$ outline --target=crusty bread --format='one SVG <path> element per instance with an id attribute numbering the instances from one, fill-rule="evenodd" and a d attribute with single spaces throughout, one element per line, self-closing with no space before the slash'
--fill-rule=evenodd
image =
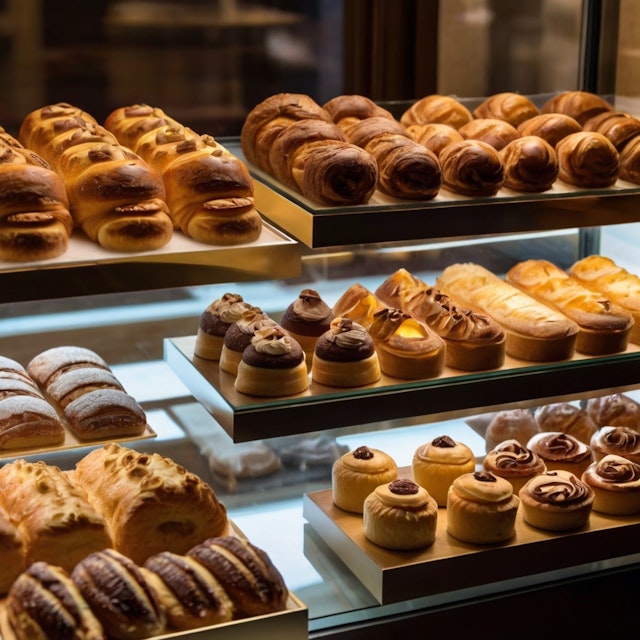
<path id="1" fill-rule="evenodd" d="M 460 303 L 487 314 L 501 324 L 506 333 L 506 352 L 513 357 L 530 361 L 550 361 L 570 358 L 573 354 L 579 328 L 577 324 L 559 312 L 536 300 L 502 279 L 481 265 L 470 263 L 457 263 L 447 267 L 437 279 L 436 286 Z"/>

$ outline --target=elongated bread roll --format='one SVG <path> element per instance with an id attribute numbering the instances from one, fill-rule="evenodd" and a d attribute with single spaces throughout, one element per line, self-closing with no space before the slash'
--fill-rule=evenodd
<path id="1" fill-rule="evenodd" d="M 531 259 L 516 264 L 506 274 L 507 281 L 538 300 L 553 307 L 577 323 L 580 328 L 576 342 L 576 350 L 591 355 L 601 355 L 623 351 L 627 347 L 630 331 L 634 321 L 630 314 L 604 296 L 589 289 L 566 272 L 547 260 L 535 260 Z"/>
<path id="2" fill-rule="evenodd" d="M 457 263 L 447 267 L 437 279 L 436 286 L 456 301 L 487 314 L 501 324 L 506 333 L 506 352 L 513 357 L 529 361 L 550 361 L 570 358 L 573 354 L 579 328 L 577 324 L 559 312 L 540 302 L 503 280 L 483 266 L 472 263 Z"/>

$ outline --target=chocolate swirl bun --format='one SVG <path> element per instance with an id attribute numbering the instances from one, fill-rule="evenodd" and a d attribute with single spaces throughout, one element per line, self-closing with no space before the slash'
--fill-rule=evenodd
<path id="1" fill-rule="evenodd" d="M 593 510 L 607 514 L 618 515 L 632 515 L 640 512 L 640 465 L 620 456 L 609 454 L 589 467 L 582 476 L 582 480 L 594 490 Z"/>
<path id="2" fill-rule="evenodd" d="M 583 131 L 565 137 L 555 146 L 559 165 L 559 178 L 568 183 L 583 188 L 600 188 L 612 186 L 616 181 L 620 172 L 619 154 L 615 147 L 604 135 L 594 132 Z"/>
<path id="3" fill-rule="evenodd" d="M 559 174 L 559 166 L 554 148 L 542 138 L 535 136 L 526 136 L 514 140 L 505 146 L 499 153 L 504 167 L 505 179 L 504 186 L 517 191 L 530 192 L 542 192 L 551 188 Z"/>
<path id="4" fill-rule="evenodd" d="M 601 460 L 605 455 L 612 454 L 621 456 L 633 462 L 640 464 L 640 433 L 637 431 L 628 427 L 621 426 L 617 427 L 611 426 L 604 426 L 594 433 L 590 441 L 590 446 L 593 451 L 596 461 Z"/>
<path id="5" fill-rule="evenodd" d="M 510 482 L 516 495 L 530 478 L 547 470 L 544 461 L 535 453 L 514 439 L 508 439 L 497 445 L 492 451 L 488 452 L 483 461 L 483 468 L 495 475 L 504 478 Z"/>
<path id="6" fill-rule="evenodd" d="M 439 157 L 443 179 L 443 186 L 453 192 L 468 196 L 488 196 L 495 195 L 504 184 L 504 168 L 498 152 L 495 148 L 484 142 L 472 140 L 464 140 L 458 143 L 449 145 L 443 149 Z"/>
<path id="7" fill-rule="evenodd" d="M 568 434 L 561 432 L 542 432 L 533 436 L 527 443 L 527 447 L 538 455 L 544 462 L 548 470 L 564 469 L 572 472 L 579 477 L 582 473 L 594 460 L 593 453 L 587 444 Z"/>

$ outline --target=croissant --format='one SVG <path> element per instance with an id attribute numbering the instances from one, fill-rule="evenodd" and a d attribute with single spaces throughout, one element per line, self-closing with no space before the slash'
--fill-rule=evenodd
<path id="1" fill-rule="evenodd" d="M 474 140 L 464 140 L 461 142 L 449 145 L 442 151 L 439 158 L 442 170 L 443 186 L 456 193 L 468 196 L 484 196 L 495 195 L 504 184 L 504 168 L 498 151 L 489 144 Z"/>
<path id="2" fill-rule="evenodd" d="M 615 147 L 620 152 L 628 142 L 634 137 L 640 134 L 640 119 L 623 112 L 606 111 L 593 117 L 586 121 L 583 127 L 583 131 L 594 131 L 603 134 Z"/>
<path id="3" fill-rule="evenodd" d="M 459 128 L 459 133 L 466 139 L 478 140 L 489 144 L 499 151 L 512 141 L 518 138 L 520 135 L 514 126 L 503 120 L 492 118 L 482 118 L 473 120 Z"/>
<path id="4" fill-rule="evenodd" d="M 590 92 L 577 90 L 579 91 L 565 91 L 550 98 L 541 108 L 541 113 L 562 113 L 571 116 L 582 126 L 590 118 L 603 112 L 613 110 L 612 105 L 596 94 Z"/>
<path id="5" fill-rule="evenodd" d="M 517 93 L 511 92 L 503 92 L 489 96 L 472 111 L 475 118 L 490 118 L 503 120 L 511 124 L 512 126 L 517 127 L 523 122 L 539 114 L 540 112 L 537 106 L 527 97 Z"/>
<path id="6" fill-rule="evenodd" d="M 435 122 L 447 124 L 457 129 L 473 119 L 471 112 L 461 103 L 453 97 L 439 94 L 433 94 L 422 98 L 411 105 L 401 116 L 400 122 L 404 125 L 427 123 Z"/>
<path id="7" fill-rule="evenodd" d="M 636 184 L 640 184 L 640 135 L 637 135 L 629 141 L 619 155 L 620 167 L 620 178 Z"/>
<path id="8" fill-rule="evenodd" d="M 236 245 L 257 240 L 262 230 L 262 219 L 255 208 L 253 182 L 246 165 L 211 136 L 198 134 L 167 116 L 159 109 L 142 105 L 118 108 L 107 117 L 105 124 L 118 138 L 121 144 L 128 144 L 160 175 L 166 194 L 166 200 L 174 226 L 186 235 L 206 244 L 219 245 Z"/>
<path id="9" fill-rule="evenodd" d="M 65 103 L 38 109 L 27 115 L 21 125 L 19 139 L 26 146 L 45 158 L 62 179 L 69 199 L 69 209 L 75 224 L 91 239 L 107 249 L 122 252 L 153 250 L 166 245 L 172 237 L 173 228 L 165 198 L 164 186 L 158 175 L 136 154 L 117 143 L 116 138 L 82 111 Z"/>
<path id="10" fill-rule="evenodd" d="M 582 130 L 582 126 L 572 117 L 568 115 L 560 113 L 542 113 L 520 124 L 517 129 L 521 136 L 535 135 L 542 138 L 554 148 L 561 139 L 572 133 L 576 133 Z"/>
<path id="11" fill-rule="evenodd" d="M 443 149 L 448 145 L 455 142 L 459 142 L 464 139 L 458 130 L 446 124 L 440 123 L 426 123 L 424 124 L 412 124 L 406 127 L 407 132 L 411 138 L 423 145 L 438 156 Z"/>
<path id="12" fill-rule="evenodd" d="M 14 139 L 17 146 L 11 146 L 3 137 L 0 141 L 0 259 L 13 262 L 40 260 L 53 258 L 65 253 L 74 226 L 64 185 L 61 179 L 42 158 L 24 148 Z"/>
<path id="13" fill-rule="evenodd" d="M 563 138 L 557 145 L 556 150 L 559 166 L 559 178 L 568 183 L 583 188 L 600 188 L 612 186 L 616 181 L 620 172 L 620 164 L 619 155 L 613 144 L 603 135 L 599 133 L 582 131 Z"/>
<path id="14" fill-rule="evenodd" d="M 504 186 L 517 191 L 532 192 L 541 192 L 550 189 L 557 178 L 559 173 L 558 161 L 553 147 L 539 136 L 526 136 L 514 140 L 500 151 L 500 157 L 504 167 L 505 179 Z"/>
<path id="15" fill-rule="evenodd" d="M 340 95 L 331 99 L 323 105 L 323 109 L 329 114 L 333 122 L 343 128 L 348 126 L 359 120 L 374 117 L 383 117 L 394 121 L 394 116 L 386 109 L 382 107 L 366 96 L 354 94 L 355 95 Z"/>

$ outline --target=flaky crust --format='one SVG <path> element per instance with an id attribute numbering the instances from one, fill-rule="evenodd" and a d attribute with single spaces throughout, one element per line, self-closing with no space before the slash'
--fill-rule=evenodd
<path id="1" fill-rule="evenodd" d="M 467 140 L 475 140 L 485 142 L 499 151 L 512 141 L 520 137 L 520 135 L 514 126 L 505 121 L 494 118 L 482 118 L 473 120 L 459 128 L 459 133 Z"/>
<path id="2" fill-rule="evenodd" d="M 333 306 L 333 312 L 336 317 L 341 316 L 349 318 L 361 325 L 368 330 L 376 313 L 385 307 L 378 298 L 369 290 L 360 283 L 355 283 L 346 289 Z"/>
<path id="3" fill-rule="evenodd" d="M 495 195 L 504 184 L 504 168 L 497 150 L 487 143 L 474 140 L 463 140 L 462 142 L 450 144 L 443 149 L 439 156 L 444 187 L 455 193 L 468 196 L 488 196 Z"/>
<path id="4" fill-rule="evenodd" d="M 578 121 L 568 115 L 560 113 L 542 113 L 521 123 L 517 128 L 521 136 L 537 136 L 543 139 L 554 148 L 560 140 L 568 135 L 581 131 L 582 127 Z"/>
<path id="5" fill-rule="evenodd" d="M 640 134 L 640 119 L 637 118 L 627 113 L 618 111 L 607 111 L 591 118 L 584 123 L 583 128 L 584 131 L 594 131 L 602 134 L 615 146 L 618 151 L 622 151 L 625 146 L 631 139 Z"/>
<path id="6" fill-rule="evenodd" d="M 549 190 L 553 185 L 559 174 L 559 167 L 557 158 L 553 147 L 539 136 L 522 136 L 507 144 L 499 153 L 504 167 L 505 182 L 503 186 L 517 191 L 530 192 L 541 192 Z"/>
<path id="7" fill-rule="evenodd" d="M 522 445 L 526 447 L 531 437 L 540 432 L 540 428 L 530 410 L 519 408 L 499 410 L 491 419 L 485 432 L 485 449 L 488 453 L 493 450 L 505 441 L 514 439 Z"/>
<path id="8" fill-rule="evenodd" d="M 16 527 L 11 521 L 8 513 L 4 507 L 0 505 L 0 553 L 2 557 L 2 571 L 0 571 L 0 596 L 6 594 L 15 580 L 22 572 L 26 567 L 23 543 Z"/>
<path id="9" fill-rule="evenodd" d="M 556 146 L 556 150 L 559 166 L 559 178 L 565 182 L 583 188 L 600 188 L 612 186 L 616 181 L 620 172 L 619 154 L 614 145 L 602 134 L 594 132 L 583 131 L 578 133 L 571 134 L 560 140 Z"/>
<path id="10" fill-rule="evenodd" d="M 527 97 L 514 92 L 500 92 L 487 97 L 472 111 L 475 118 L 491 118 L 503 120 L 517 128 L 521 123 L 534 117 L 540 113 L 539 108 Z"/>
<path id="11" fill-rule="evenodd" d="M 416 123 L 428 123 L 435 122 L 447 124 L 457 129 L 471 120 L 473 117 L 470 111 L 461 103 L 456 99 L 450 96 L 437 94 L 431 94 L 416 101 L 403 113 L 400 120 L 402 124 L 406 126 Z"/>
<path id="12" fill-rule="evenodd" d="M 620 178 L 636 184 L 640 184 L 640 135 L 637 135 L 628 142 L 620 152 Z"/>
<path id="13" fill-rule="evenodd" d="M 439 157 L 441 151 L 450 144 L 460 142 L 464 139 L 457 129 L 449 125 L 441 123 L 425 123 L 423 124 L 412 124 L 406 127 L 407 132 L 410 137 L 417 142 L 423 145 L 429 150 L 433 152 Z"/>
<path id="14" fill-rule="evenodd" d="M 596 94 L 586 91 L 577 90 L 573 91 L 565 91 L 550 98 L 541 108 L 541 113 L 562 113 L 571 116 L 582 126 L 589 119 L 603 112 L 613 110 L 612 105 Z"/>
<path id="15" fill-rule="evenodd" d="M 358 120 L 362 120 L 366 118 L 381 116 L 390 119 L 394 119 L 393 115 L 386 109 L 380 106 L 366 96 L 355 94 L 335 96 L 323 104 L 323 108 L 330 116 L 333 121 L 340 126 L 344 127 Z"/>

